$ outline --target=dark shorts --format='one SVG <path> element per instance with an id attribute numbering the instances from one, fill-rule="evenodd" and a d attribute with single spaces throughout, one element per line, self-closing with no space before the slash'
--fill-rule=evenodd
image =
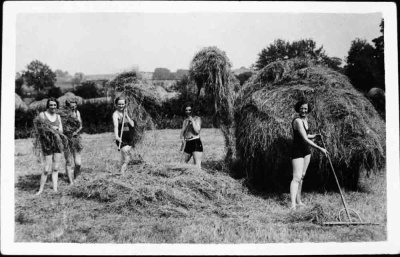
<path id="1" fill-rule="evenodd" d="M 184 150 L 185 153 L 192 154 L 194 152 L 203 152 L 203 148 L 202 143 L 199 137 L 198 139 L 197 139 L 186 141 L 186 144 Z"/>
<path id="2" fill-rule="evenodd" d="M 47 156 L 52 155 L 56 153 L 60 153 L 63 152 L 59 149 L 60 148 L 54 145 L 49 145 L 51 146 L 42 146 L 42 152 L 44 156 Z"/>
<path id="3" fill-rule="evenodd" d="M 291 159 L 303 158 L 308 155 L 311 154 L 310 148 L 307 146 L 298 147 L 293 146 L 291 155 Z"/>

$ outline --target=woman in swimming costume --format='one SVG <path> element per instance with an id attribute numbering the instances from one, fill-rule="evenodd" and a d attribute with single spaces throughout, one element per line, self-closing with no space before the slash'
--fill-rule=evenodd
<path id="1" fill-rule="evenodd" d="M 114 133 L 117 146 L 121 146 L 120 151 L 121 149 L 121 165 L 120 172 L 124 177 L 130 158 L 129 151 L 131 150 L 133 143 L 133 135 L 132 135 L 134 124 L 133 120 L 129 116 L 126 109 L 125 110 L 126 104 L 126 98 L 119 97 L 115 99 L 116 110 L 113 114 Z M 123 130 L 122 139 L 121 136 L 121 130 Z M 121 123 L 124 119 L 124 124 Z"/>
<path id="2" fill-rule="evenodd" d="M 326 155 L 328 154 L 327 150 L 315 144 L 311 139 L 313 139 L 320 135 L 319 134 L 313 135 L 308 135 L 309 126 L 308 124 L 307 115 L 312 109 L 310 105 L 306 99 L 302 99 L 295 104 L 295 111 L 299 113 L 299 117 L 297 117 L 292 121 L 293 137 L 293 143 L 291 157 L 292 161 L 293 173 L 293 178 L 290 185 L 291 208 L 295 210 L 296 208 L 296 204 L 300 206 L 305 206 L 301 200 L 301 192 L 303 179 L 305 175 L 310 161 L 311 153 L 309 146 L 311 146 L 319 150 Z"/>
<path id="3" fill-rule="evenodd" d="M 192 117 L 192 107 L 189 105 L 185 105 L 185 118 L 180 135 L 180 139 L 182 140 L 182 145 L 186 145 L 183 150 L 186 164 L 190 159 L 193 155 L 194 165 L 201 169 L 201 161 L 202 157 L 203 149 L 202 143 L 200 138 L 201 122 L 201 118 L 197 116 Z"/>
<path id="4" fill-rule="evenodd" d="M 61 159 L 62 154 L 62 150 L 56 142 L 54 137 L 50 137 L 46 138 L 43 135 L 41 142 L 42 150 L 45 160 L 45 167 L 41 175 L 40 186 L 39 190 L 35 195 L 40 195 L 43 191 L 48 176 L 51 172 L 52 177 L 53 189 L 56 193 L 57 192 L 59 164 Z M 49 98 L 46 105 L 47 111 L 39 113 L 39 119 L 44 122 L 48 124 L 50 129 L 58 131 L 58 133 L 63 134 L 63 129 L 60 115 L 55 112 L 59 107 L 59 102 L 54 98 Z"/>

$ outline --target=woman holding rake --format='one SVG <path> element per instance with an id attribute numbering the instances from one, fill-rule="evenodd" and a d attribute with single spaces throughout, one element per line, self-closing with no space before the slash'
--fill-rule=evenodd
<path id="1" fill-rule="evenodd" d="M 307 100 L 303 98 L 295 104 L 295 111 L 300 115 L 292 121 L 293 139 L 292 151 L 291 155 L 293 171 L 293 178 L 290 185 L 291 207 L 292 211 L 296 209 L 296 204 L 300 206 L 305 206 L 301 200 L 301 194 L 303 179 L 306 173 L 309 163 L 310 163 L 311 153 L 309 146 L 311 146 L 321 151 L 323 154 L 328 155 L 328 151 L 325 149 L 315 144 L 311 139 L 313 139 L 320 135 L 319 134 L 313 135 L 308 135 L 309 126 L 307 118 L 308 113 L 311 112 L 311 107 Z"/>
<path id="2" fill-rule="evenodd" d="M 118 151 L 121 151 L 121 164 L 120 173 L 124 176 L 130 159 L 130 155 L 129 153 L 133 144 L 133 139 L 132 135 L 134 124 L 133 120 L 129 116 L 126 110 L 126 99 L 122 97 L 115 98 L 116 111 L 112 115 L 113 119 L 115 140 L 118 147 Z"/>

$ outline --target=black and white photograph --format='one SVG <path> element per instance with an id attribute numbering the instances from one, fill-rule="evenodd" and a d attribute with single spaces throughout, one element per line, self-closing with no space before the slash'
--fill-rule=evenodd
<path id="1" fill-rule="evenodd" d="M 400 223 L 399 120 L 397 7 L 394 2 L 297 2 L 115 1 L 49 1 L 29 2 L 9 1 L 3 3 L 3 30 L 1 108 L 1 251 L 5 254 L 132 255 L 217 255 L 400 254 Z"/>

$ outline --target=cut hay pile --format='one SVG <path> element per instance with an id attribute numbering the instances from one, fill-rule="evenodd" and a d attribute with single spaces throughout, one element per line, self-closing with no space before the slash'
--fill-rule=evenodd
<path id="1" fill-rule="evenodd" d="M 199 97 L 202 88 L 204 88 L 205 94 L 207 97 L 211 97 L 214 103 L 214 110 L 215 114 L 214 119 L 220 126 L 224 134 L 227 153 L 225 159 L 229 165 L 230 164 L 235 155 L 235 146 L 233 126 L 234 116 L 234 93 L 235 77 L 231 71 L 231 67 L 232 65 L 224 51 L 222 51 L 216 47 L 206 47 L 196 53 L 191 62 L 189 70 L 189 78 L 196 83 Z"/>
<path id="2" fill-rule="evenodd" d="M 88 174 L 82 174 L 82 179 L 76 182 L 76 184 L 68 189 L 67 193 L 73 197 L 95 201 L 104 203 L 104 208 L 113 212 L 122 213 L 135 213 L 153 217 L 181 217 L 198 216 L 200 212 L 206 215 L 233 216 L 234 212 L 229 209 L 234 209 L 240 197 L 239 194 L 243 189 L 240 184 L 226 178 L 228 175 L 221 174 L 215 175 L 208 173 L 204 170 L 199 170 L 192 165 L 175 163 L 168 166 L 150 166 L 136 167 L 135 172 L 135 179 L 128 177 L 123 180 L 105 176 L 94 178 Z"/>
<path id="3" fill-rule="evenodd" d="M 369 101 L 360 93 L 354 89 L 345 76 L 326 67 L 318 66 L 311 61 L 304 59 L 294 59 L 271 63 L 255 74 L 243 88 L 240 93 L 235 114 L 237 151 L 249 180 L 252 184 L 261 186 L 266 189 L 288 188 L 292 176 L 291 153 L 292 134 L 291 121 L 299 115 L 294 110 L 294 104 L 302 97 L 306 97 L 314 107 L 313 111 L 308 115 L 310 134 L 322 133 L 336 172 L 342 185 L 349 188 L 356 188 L 360 174 L 364 171 L 380 171 L 385 165 L 385 124 Z M 311 147 L 312 151 L 311 161 L 304 182 L 305 186 L 336 188 L 331 169 L 326 158 Z M 315 141 L 318 145 L 322 146 L 321 141 Z"/>
<path id="4" fill-rule="evenodd" d="M 28 109 L 28 107 L 18 94 L 15 93 L 15 110 L 19 109 L 23 111 L 27 111 Z"/>
<path id="5" fill-rule="evenodd" d="M 154 89 L 154 85 L 138 79 L 139 77 L 137 71 L 130 71 L 119 75 L 109 83 L 114 100 L 118 97 L 123 97 L 127 99 L 127 104 L 126 108 L 129 116 L 131 117 L 135 124 L 133 132 L 133 143 L 136 144 L 142 141 L 146 130 L 155 129 L 154 123 L 148 109 L 161 107 L 161 99 Z"/>

